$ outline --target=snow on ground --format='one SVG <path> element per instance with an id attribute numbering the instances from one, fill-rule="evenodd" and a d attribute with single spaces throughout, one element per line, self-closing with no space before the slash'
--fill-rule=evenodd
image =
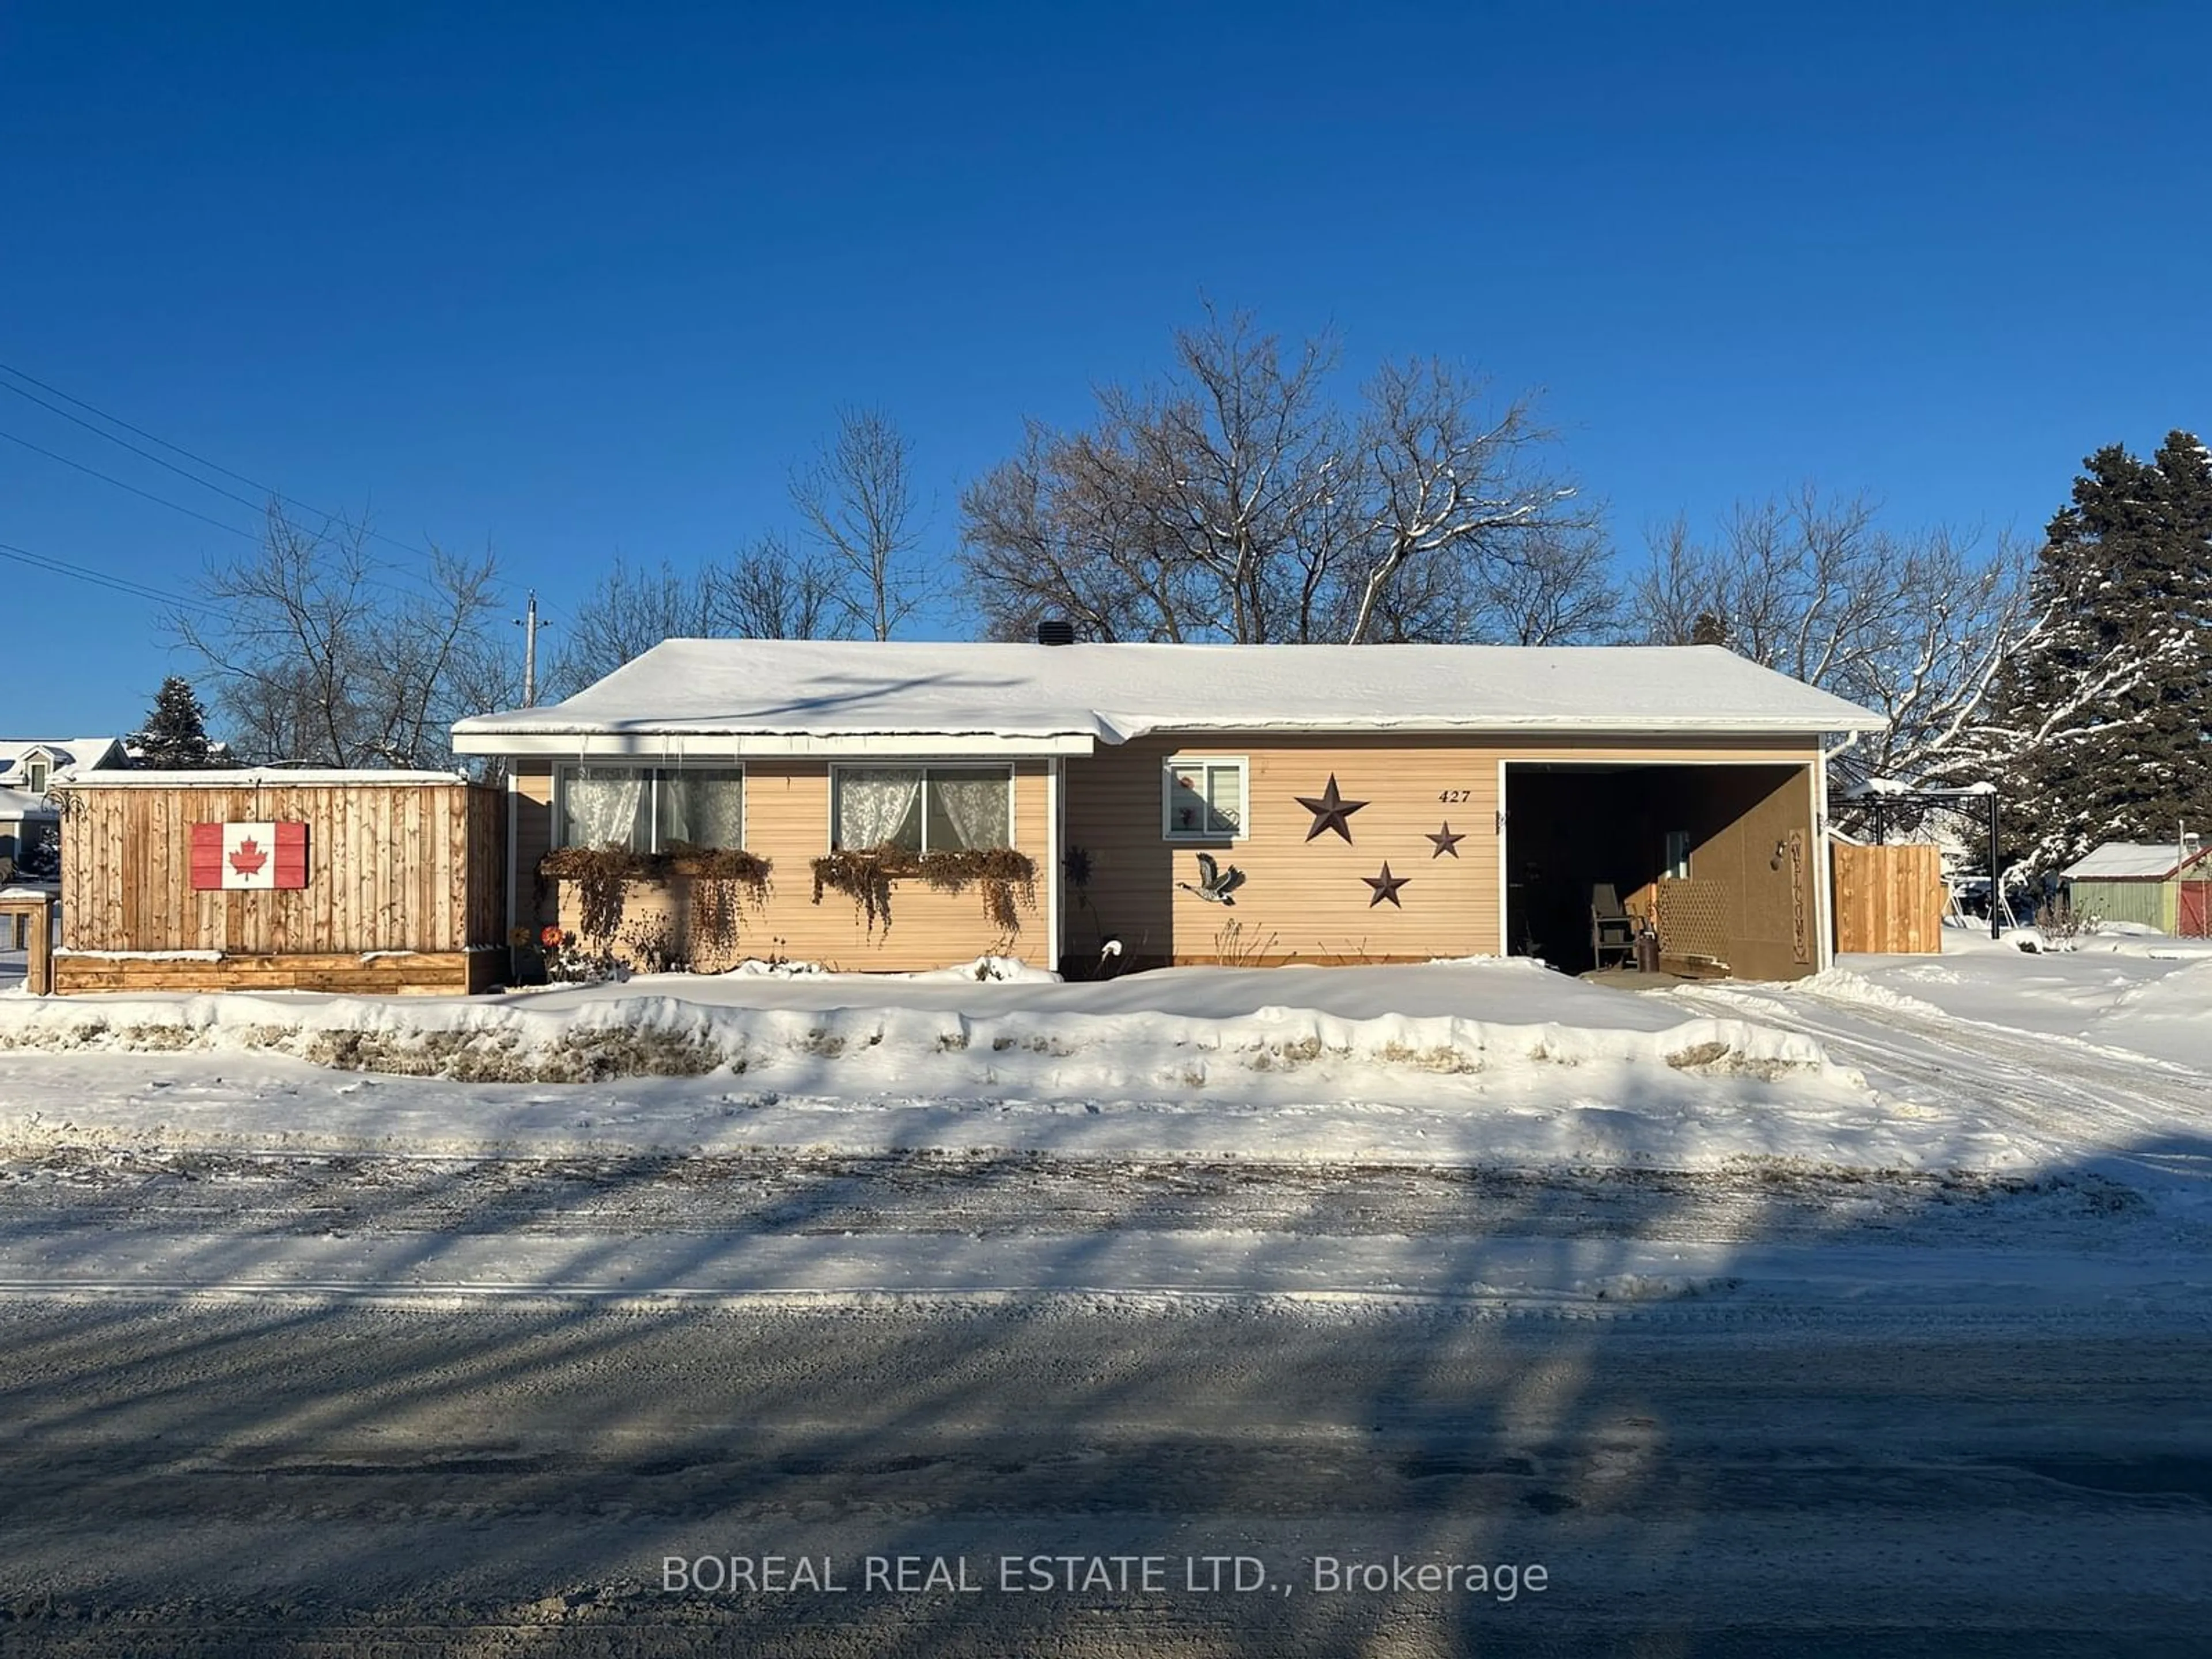
<path id="1" fill-rule="evenodd" d="M 1709 1165 L 1750 1156 L 1892 1166 L 2009 1161 L 1970 1123 L 1893 1125 L 1870 1110 L 1861 1079 L 1826 1063 L 1814 1041 L 1735 1018 L 1711 1018 L 1515 963 L 1476 961 L 1371 969 L 1179 969 L 1089 985 L 1042 979 L 667 976 L 498 997 L 378 1000 L 293 994 L 0 1000 L 0 1143 L 318 1146 L 444 1154 L 732 1151 L 1014 1151 L 1085 1158 L 1243 1158 L 1330 1163 Z"/>
<path id="2" fill-rule="evenodd" d="M 2021 951 L 2020 941 L 2040 942 L 2031 930 L 1991 940 L 1984 930 L 1952 928 L 1945 930 L 1942 957 L 1852 957 L 1804 987 L 1835 997 L 1894 998 L 1950 1016 L 2018 1032 L 2031 1039 L 2057 1039 L 2143 1054 L 2212 1073 L 2212 940 L 2183 939 L 2141 932 L 2101 933 L 2073 940 L 2071 949 Z"/>
<path id="3" fill-rule="evenodd" d="M 923 975 L 676 975 L 471 999 L 370 999 L 291 994 L 0 1000 L 0 1144 L 345 1150 L 441 1156 L 737 1152 L 1008 1152 L 1109 1159 L 1234 1158 L 1310 1164 L 1711 1170 L 1755 1160 L 1873 1170 L 2056 1170 L 2149 1133 L 2200 1134 L 2212 1127 L 2212 1103 L 2191 1114 L 2197 1072 L 2212 1072 L 2212 953 L 2141 936 L 2033 955 L 1954 929 L 1940 957 L 1857 957 L 1795 986 L 1709 983 L 1641 995 L 1494 958 L 1389 968 L 1171 970 L 1073 984 L 1001 963 Z M 2001 1098 L 1979 1087 L 1966 1048 L 1946 1085 L 1943 1032 L 2031 1063 L 2041 1047 L 2118 1066 L 2162 1063 L 2173 1097 L 2148 1113 L 2101 1106 L 2077 1084 Z M 1904 1022 L 1937 1054 L 1884 1076 L 1893 1054 L 1875 1035 Z"/>

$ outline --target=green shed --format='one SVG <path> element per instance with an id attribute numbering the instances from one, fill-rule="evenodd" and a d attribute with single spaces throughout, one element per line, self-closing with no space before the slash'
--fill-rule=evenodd
<path id="1" fill-rule="evenodd" d="M 2075 910 L 2092 913 L 2103 921 L 2134 923 L 2184 937 L 2212 936 L 2212 848 L 2201 847 L 2191 835 L 2185 842 L 2160 844 L 2106 842 L 2063 872 Z"/>

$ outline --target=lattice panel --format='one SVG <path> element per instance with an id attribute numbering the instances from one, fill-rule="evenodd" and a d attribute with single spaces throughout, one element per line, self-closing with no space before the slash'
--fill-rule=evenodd
<path id="1" fill-rule="evenodd" d="M 1718 964 L 1727 962 L 1726 884 L 1711 880 L 1662 879 L 1656 884 L 1656 918 L 1662 957 L 1707 958 Z"/>

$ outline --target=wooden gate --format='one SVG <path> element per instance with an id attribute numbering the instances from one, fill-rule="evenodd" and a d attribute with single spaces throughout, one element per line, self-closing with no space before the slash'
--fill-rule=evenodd
<path id="1" fill-rule="evenodd" d="M 1838 953 L 1939 954 L 1944 895 L 1938 848 L 1932 845 L 1859 846 L 1837 842 L 1832 846 L 1835 943 Z"/>

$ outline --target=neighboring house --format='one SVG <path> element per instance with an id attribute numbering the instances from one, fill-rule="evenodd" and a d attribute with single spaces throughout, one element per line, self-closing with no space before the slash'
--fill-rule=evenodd
<path id="1" fill-rule="evenodd" d="M 59 805 L 49 794 L 55 786 L 86 771 L 125 765 L 123 745 L 116 738 L 54 739 L 0 738 L 0 860 L 7 860 L 19 876 L 35 878 L 58 877 Z"/>
<path id="2" fill-rule="evenodd" d="M 1607 884 L 1635 911 L 1657 907 L 1666 952 L 1702 969 L 1784 979 L 1812 973 L 1831 959 L 1824 742 L 1883 726 L 1879 715 L 1717 648 L 952 644 L 677 640 L 665 642 L 561 704 L 464 719 L 453 729 L 456 751 L 508 760 L 513 901 L 518 922 L 586 921 L 578 883 L 539 875 L 551 848 L 616 844 L 647 856 L 678 845 L 744 848 L 770 867 L 739 914 L 737 939 L 674 953 L 702 968 L 770 954 L 880 970 L 939 967 L 997 949 L 1081 971 L 1115 939 L 1124 966 L 1209 962 L 1367 962 L 1532 951 L 1572 969 L 1589 966 L 1592 887 Z M 1034 872 L 1034 885 L 992 918 L 975 891 L 933 888 L 926 854 L 1011 848 Z M 816 860 L 890 843 L 908 854 L 884 927 L 833 886 L 817 896 Z M 685 934 L 684 867 L 625 893 L 628 921 Z M 948 885 L 962 877 L 957 857 L 935 860 Z"/>
<path id="3" fill-rule="evenodd" d="M 2074 910 L 2093 914 L 2100 921 L 2136 923 L 2169 933 L 2198 938 L 2212 934 L 2212 848 L 2201 847 L 2191 835 L 2185 842 L 2151 844 L 2111 842 L 2101 845 L 2062 872 Z"/>

